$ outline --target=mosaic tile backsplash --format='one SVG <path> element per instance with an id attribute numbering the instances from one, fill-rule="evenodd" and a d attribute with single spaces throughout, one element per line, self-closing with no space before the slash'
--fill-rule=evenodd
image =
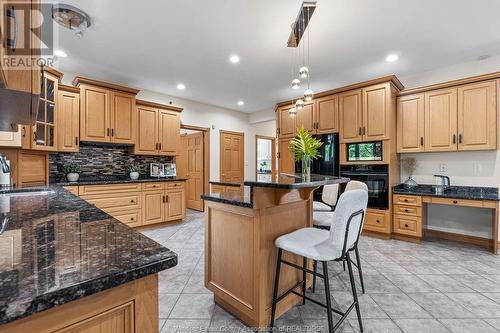
<path id="1" fill-rule="evenodd" d="M 81 177 L 90 177 L 114 175 L 115 176 L 128 176 L 127 166 L 134 161 L 140 166 L 140 175 L 149 175 L 149 163 L 170 163 L 174 161 L 173 157 L 167 156 L 154 156 L 134 155 L 129 152 L 130 147 L 112 145 L 108 146 L 81 143 L 79 153 L 52 153 L 49 157 L 50 178 L 64 177 L 63 166 L 72 163 L 79 165 L 81 169 L 80 173 Z"/>

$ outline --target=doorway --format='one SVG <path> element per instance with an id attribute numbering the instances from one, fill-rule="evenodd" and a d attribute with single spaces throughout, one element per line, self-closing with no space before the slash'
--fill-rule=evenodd
<path id="1" fill-rule="evenodd" d="M 274 178 L 276 171 L 276 166 L 275 159 L 276 153 L 275 138 L 266 136 L 256 135 L 256 181 L 270 181 Z"/>
<path id="2" fill-rule="evenodd" d="M 220 182 L 227 182 L 242 183 L 244 176 L 244 133 L 230 131 L 220 130 Z"/>
<path id="3" fill-rule="evenodd" d="M 200 195 L 209 192 L 209 140 L 210 129 L 201 127 L 186 125 L 181 125 L 181 151 L 179 155 L 176 159 L 178 173 L 178 177 L 182 178 L 186 178 L 186 207 L 193 210 L 204 211 L 204 202 Z"/>

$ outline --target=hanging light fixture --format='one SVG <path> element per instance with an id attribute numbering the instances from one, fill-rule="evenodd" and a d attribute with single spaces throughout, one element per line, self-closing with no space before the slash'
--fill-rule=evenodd
<path id="1" fill-rule="evenodd" d="M 295 107 L 297 110 L 298 111 L 302 110 L 304 106 L 304 102 L 303 100 L 299 98 L 295 103 Z"/>
<path id="2" fill-rule="evenodd" d="M 293 107 L 288 110 L 290 111 L 288 111 L 290 116 L 295 117 L 297 113 L 297 109 L 293 106 Z"/>
<path id="3" fill-rule="evenodd" d="M 302 66 L 299 70 L 299 77 L 303 79 L 304 79 L 308 78 L 309 74 L 309 70 L 306 66 Z"/>
<path id="4" fill-rule="evenodd" d="M 308 102 L 312 100 L 314 95 L 314 94 L 312 90 L 308 88 L 304 93 L 304 100 Z"/>
<path id="5" fill-rule="evenodd" d="M 301 84 L 300 80 L 296 78 L 292 80 L 292 84 L 291 85 L 292 89 L 299 89 Z"/>

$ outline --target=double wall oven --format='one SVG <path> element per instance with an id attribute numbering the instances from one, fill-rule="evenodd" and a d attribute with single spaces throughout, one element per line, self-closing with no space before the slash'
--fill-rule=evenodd
<path id="1" fill-rule="evenodd" d="M 351 165 L 341 165 L 341 170 L 340 172 L 341 176 L 366 183 L 368 187 L 368 208 L 371 208 L 385 210 L 389 209 L 389 166 L 386 164 L 353 164 Z"/>

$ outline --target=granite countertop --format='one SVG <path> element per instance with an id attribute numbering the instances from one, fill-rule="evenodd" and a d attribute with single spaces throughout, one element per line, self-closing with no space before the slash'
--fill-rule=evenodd
<path id="1" fill-rule="evenodd" d="M 0 324 L 4 324 L 65 303 L 105 290 L 177 265 L 177 254 L 136 231 L 59 186 L 40 188 L 46 192 L 0 191 L 0 247 L 12 250 L 0 252 Z"/>
<path id="2" fill-rule="evenodd" d="M 56 185 L 63 186 L 95 185 L 117 184 L 124 183 L 132 183 L 155 182 L 165 182 L 184 181 L 188 180 L 186 178 L 170 177 L 162 178 L 145 176 L 135 180 L 130 179 L 130 177 L 126 176 L 103 176 L 99 177 L 82 177 L 76 182 L 69 182 L 65 177 L 59 178 L 51 178 L 49 182 Z"/>
<path id="3" fill-rule="evenodd" d="M 282 173 L 269 180 L 245 181 L 244 185 L 255 187 L 267 187 L 285 189 L 295 189 L 315 187 L 332 184 L 339 184 L 346 183 L 351 179 L 343 177 L 329 176 L 311 174 L 309 180 L 303 180 L 302 175 L 300 174 L 286 174 Z"/>
<path id="4" fill-rule="evenodd" d="M 233 191 L 222 193 L 213 193 L 202 195 L 201 198 L 206 200 L 211 201 L 229 204 L 242 207 L 253 208 L 253 194 L 252 196 L 253 191 L 251 187 L 247 186 L 243 186 L 243 188 L 239 191 Z"/>
<path id="5" fill-rule="evenodd" d="M 434 185 L 423 184 L 415 187 L 405 187 L 402 183 L 393 187 L 393 193 L 398 194 L 403 194 L 425 196 L 441 197 L 446 198 L 476 200 L 487 200 L 500 201 L 498 190 L 496 187 L 483 187 L 461 186 L 451 186 L 442 193 L 436 193 Z"/>
<path id="6" fill-rule="evenodd" d="M 210 181 L 209 183 L 213 185 L 230 186 L 235 187 L 239 187 L 243 184 L 237 182 L 233 182 L 215 181 Z"/>

